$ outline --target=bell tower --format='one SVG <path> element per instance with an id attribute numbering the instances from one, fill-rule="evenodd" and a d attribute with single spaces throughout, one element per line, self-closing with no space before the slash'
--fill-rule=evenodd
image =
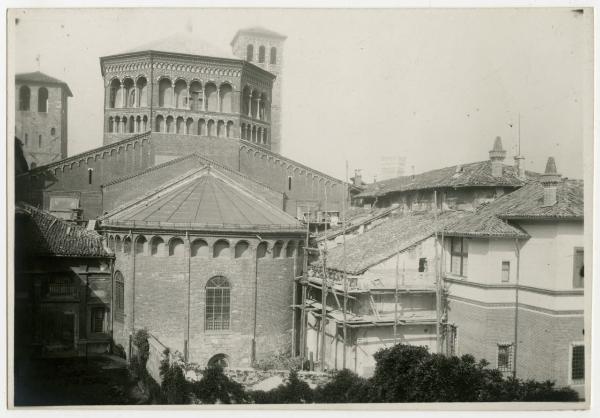
<path id="1" fill-rule="evenodd" d="M 260 27 L 245 28 L 238 31 L 231 42 L 232 50 L 234 55 L 255 65 L 277 76 L 273 85 L 271 101 L 271 112 L 270 116 L 271 132 L 270 139 L 272 152 L 281 153 L 281 100 L 283 57 L 283 46 L 286 36 L 280 34 Z"/>

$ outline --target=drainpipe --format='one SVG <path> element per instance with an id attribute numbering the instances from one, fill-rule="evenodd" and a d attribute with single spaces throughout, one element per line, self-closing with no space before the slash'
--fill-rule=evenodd
<path id="1" fill-rule="evenodd" d="M 513 365 L 513 378 L 516 378 L 517 374 L 517 365 L 518 327 L 519 300 L 519 287 L 520 265 L 520 251 L 518 239 L 517 237 L 515 240 L 515 251 L 517 259 L 516 274 L 515 302 L 515 309 L 514 332 L 514 342 Z"/>
<path id="2" fill-rule="evenodd" d="M 255 260 L 254 295 L 254 301 L 253 324 L 253 333 L 251 351 L 251 365 L 255 363 L 256 357 L 256 346 L 257 324 L 257 309 L 258 287 L 258 252 L 259 251 L 255 250 Z"/>
<path id="3" fill-rule="evenodd" d="M 184 246 L 185 255 L 187 259 L 187 300 L 186 327 L 184 345 L 184 358 L 187 364 L 189 360 L 189 352 L 190 330 L 190 307 L 191 299 L 190 295 L 191 291 L 191 246 L 190 239 L 188 231 L 186 231 L 186 249 Z"/>

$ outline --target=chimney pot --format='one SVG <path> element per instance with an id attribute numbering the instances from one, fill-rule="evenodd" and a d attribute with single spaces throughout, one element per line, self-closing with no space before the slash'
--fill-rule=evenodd
<path id="1" fill-rule="evenodd" d="M 506 152 L 503 148 L 502 144 L 501 137 L 497 136 L 495 140 L 493 145 L 493 149 L 489 151 L 489 155 L 491 163 L 492 176 L 497 177 L 501 177 L 503 174 L 503 162 L 506 156 Z"/>
<path id="2" fill-rule="evenodd" d="M 553 157 L 549 157 L 547 162 L 545 171 L 541 178 L 541 182 L 543 186 L 544 190 L 543 203 L 544 206 L 551 206 L 557 203 L 557 188 L 561 180 L 561 176 L 557 172 L 556 164 Z"/>

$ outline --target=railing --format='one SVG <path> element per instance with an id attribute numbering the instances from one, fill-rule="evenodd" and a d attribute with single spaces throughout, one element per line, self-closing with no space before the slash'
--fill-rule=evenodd
<path id="1" fill-rule="evenodd" d="M 125 227 L 156 228 L 162 227 L 180 229 L 223 229 L 238 230 L 242 229 L 255 230 L 262 230 L 293 231 L 300 231 L 305 232 L 305 229 L 299 223 L 297 226 L 280 224 L 259 225 L 251 224 L 213 224 L 203 223 L 181 222 L 142 221 L 141 220 L 121 221 L 115 220 L 105 222 L 103 226 L 113 226 L 117 227 L 121 226 Z"/>
<path id="2" fill-rule="evenodd" d="M 70 283 L 66 282 L 49 282 L 46 295 L 48 297 L 78 297 L 77 287 Z"/>

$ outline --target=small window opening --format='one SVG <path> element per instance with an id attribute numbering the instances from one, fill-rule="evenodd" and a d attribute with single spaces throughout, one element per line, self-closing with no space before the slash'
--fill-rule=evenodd
<path id="1" fill-rule="evenodd" d="M 291 191 L 292 187 L 292 177 L 290 176 L 288 176 L 288 191 Z"/>
<path id="2" fill-rule="evenodd" d="M 419 261 L 418 272 L 423 273 L 423 272 L 427 272 L 427 258 L 419 258 Z"/>
<path id="3" fill-rule="evenodd" d="M 508 261 L 502 261 L 502 272 L 501 281 L 504 282 L 509 282 L 510 278 L 510 262 Z"/>
<path id="4" fill-rule="evenodd" d="M 90 184 L 91 186 L 93 179 L 93 170 L 92 168 L 88 168 L 88 184 Z"/>

